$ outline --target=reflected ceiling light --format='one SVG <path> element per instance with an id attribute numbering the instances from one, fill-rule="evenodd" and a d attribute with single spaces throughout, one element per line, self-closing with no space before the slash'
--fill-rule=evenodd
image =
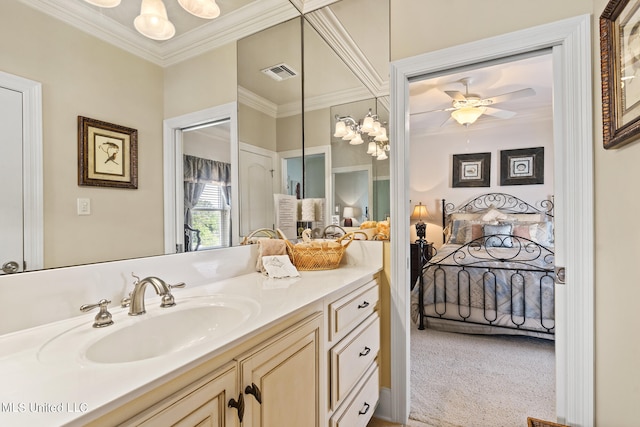
<path id="1" fill-rule="evenodd" d="M 485 111 L 487 107 L 482 107 L 466 106 L 468 107 L 463 107 L 456 110 L 452 111 L 451 115 L 459 124 L 467 126 L 474 123 Z"/>
<path id="2" fill-rule="evenodd" d="M 386 129 L 379 121 L 377 116 L 372 113 L 370 108 L 368 113 L 362 120 L 356 121 L 352 116 L 335 116 L 335 121 L 334 137 L 349 141 L 351 145 L 359 145 L 365 142 L 364 136 L 368 140 L 367 153 L 375 157 L 379 160 L 384 160 L 388 158 L 386 152 L 390 151 L 389 142 Z"/>
<path id="3" fill-rule="evenodd" d="M 108 8 L 112 8 L 118 6 L 121 2 L 121 0 L 84 0 L 88 3 L 99 7 Z"/>
<path id="4" fill-rule="evenodd" d="M 137 31 L 148 38 L 156 40 L 166 40 L 172 38 L 175 34 L 175 27 L 172 22 L 168 19 L 166 8 L 162 0 L 141 0 L 141 14 L 134 19 L 134 26 Z M 205 19 L 214 19 L 220 15 L 220 9 L 215 0 L 177 0 L 181 7 L 186 11 L 195 16 Z M 108 8 L 112 8 L 118 6 L 122 0 L 84 0 L 85 2 L 99 7 Z"/>
<path id="5" fill-rule="evenodd" d="M 214 0 L 178 0 L 178 3 L 181 5 L 183 9 L 197 17 L 205 19 L 214 19 L 220 15 L 220 9 Z"/>

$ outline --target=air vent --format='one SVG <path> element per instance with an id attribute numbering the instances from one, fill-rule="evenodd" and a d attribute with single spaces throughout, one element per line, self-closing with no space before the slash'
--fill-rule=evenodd
<path id="1" fill-rule="evenodd" d="M 281 81 L 297 76 L 298 74 L 294 69 L 285 63 L 280 64 L 276 65 L 261 70 L 263 73 L 278 81 Z"/>

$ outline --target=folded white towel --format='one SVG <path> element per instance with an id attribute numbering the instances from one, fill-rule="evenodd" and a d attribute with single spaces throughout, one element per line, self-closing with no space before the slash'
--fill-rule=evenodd
<path id="1" fill-rule="evenodd" d="M 298 277 L 300 276 L 298 271 L 292 263 L 287 255 L 271 255 L 271 256 L 262 256 L 262 263 L 267 275 L 271 278 Z"/>

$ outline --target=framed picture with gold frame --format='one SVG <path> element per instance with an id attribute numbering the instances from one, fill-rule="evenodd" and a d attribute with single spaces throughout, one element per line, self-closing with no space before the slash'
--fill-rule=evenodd
<path id="1" fill-rule="evenodd" d="M 605 149 L 617 148 L 640 138 L 640 0 L 610 0 L 600 18 L 600 41 L 603 129 L 603 145 Z"/>
<path id="2" fill-rule="evenodd" d="M 78 186 L 92 186 L 137 189 L 138 184 L 137 167 L 137 130 L 130 128 L 81 116 L 78 116 Z"/>

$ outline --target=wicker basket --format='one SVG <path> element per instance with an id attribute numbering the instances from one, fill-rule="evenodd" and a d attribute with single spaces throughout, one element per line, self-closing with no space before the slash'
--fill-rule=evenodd
<path id="1" fill-rule="evenodd" d="M 277 230 L 280 237 L 285 240 L 289 257 L 294 265 L 298 270 L 305 271 L 330 270 L 338 268 L 344 254 L 354 237 L 353 233 L 348 233 L 335 240 L 314 241 L 314 245 L 308 245 L 294 244 L 288 240 L 281 230 Z M 329 245 L 328 242 L 336 242 L 340 244 L 339 246 L 335 245 Z"/>
<path id="2" fill-rule="evenodd" d="M 530 417 L 527 418 L 527 423 L 528 427 L 568 427 L 567 425 L 555 423 L 554 422 L 546 421 Z"/>

